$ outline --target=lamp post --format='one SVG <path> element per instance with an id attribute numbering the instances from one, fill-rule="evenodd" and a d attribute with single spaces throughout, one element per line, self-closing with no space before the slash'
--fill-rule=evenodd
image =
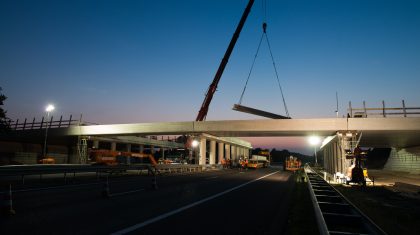
<path id="1" fill-rule="evenodd" d="M 49 124 L 50 124 L 52 123 L 48 123 L 49 116 L 50 112 L 51 112 L 56 108 L 51 104 L 50 104 L 46 107 L 47 117 L 47 123 L 45 135 L 44 146 L 44 158 L 46 158 L 47 144 L 47 140 L 48 130 Z"/>
<path id="2" fill-rule="evenodd" d="M 192 149 L 193 147 L 192 152 L 194 159 L 194 163 L 197 164 L 198 162 L 196 158 L 196 152 L 195 154 L 196 148 L 197 146 L 198 148 L 199 143 L 198 141 L 194 139 L 192 142 Z"/>
<path id="3" fill-rule="evenodd" d="M 315 162 L 315 166 L 317 166 L 318 165 L 317 160 L 317 150 L 316 152 L 317 144 L 318 146 L 321 140 L 320 137 L 316 136 L 310 136 L 308 140 L 311 146 L 314 146 L 314 150 Z"/>

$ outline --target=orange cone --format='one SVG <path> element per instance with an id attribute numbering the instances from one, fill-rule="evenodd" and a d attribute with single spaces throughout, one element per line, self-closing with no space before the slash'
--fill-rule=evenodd
<path id="1" fill-rule="evenodd" d="M 9 185 L 9 190 L 6 194 L 5 192 L 3 203 L 2 210 L 3 214 L 7 216 L 11 216 L 16 214 L 15 210 L 13 209 L 12 194 L 11 185 Z"/>

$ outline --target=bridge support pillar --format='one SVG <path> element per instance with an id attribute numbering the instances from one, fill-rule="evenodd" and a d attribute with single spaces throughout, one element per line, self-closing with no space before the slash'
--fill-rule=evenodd
<path id="1" fill-rule="evenodd" d="M 231 159 L 230 152 L 231 151 L 230 146 L 229 144 L 225 144 L 225 156 L 226 160 L 230 160 Z"/>
<path id="2" fill-rule="evenodd" d="M 165 148 L 161 147 L 160 152 L 161 150 L 161 155 L 162 159 L 165 159 Z"/>
<path id="3" fill-rule="evenodd" d="M 232 149 L 231 154 L 231 158 L 234 163 L 237 159 L 237 146 L 232 145 L 231 148 Z"/>
<path id="4" fill-rule="evenodd" d="M 153 156 L 155 153 L 155 146 L 151 145 L 150 148 L 150 152 Z"/>
<path id="5" fill-rule="evenodd" d="M 210 143 L 210 148 L 209 163 L 210 164 L 212 165 L 216 163 L 216 142 L 215 140 L 211 140 Z"/>
<path id="6" fill-rule="evenodd" d="M 131 144 L 126 144 L 126 150 L 127 152 L 131 152 Z M 126 158 L 127 162 L 125 162 L 129 165 L 131 162 L 130 156 L 127 156 L 127 160 Z"/>
<path id="7" fill-rule="evenodd" d="M 99 141 L 98 140 L 94 140 L 93 143 L 93 148 L 98 149 L 99 147 Z"/>
<path id="8" fill-rule="evenodd" d="M 199 165 L 205 165 L 206 163 L 206 147 L 207 149 L 206 142 L 206 138 L 201 137 L 203 138 L 200 139 L 199 156 Z"/>
<path id="9" fill-rule="evenodd" d="M 223 159 L 224 159 L 224 152 L 225 152 L 224 148 L 224 144 L 223 142 L 219 142 L 218 145 L 218 164 L 221 164 Z"/>

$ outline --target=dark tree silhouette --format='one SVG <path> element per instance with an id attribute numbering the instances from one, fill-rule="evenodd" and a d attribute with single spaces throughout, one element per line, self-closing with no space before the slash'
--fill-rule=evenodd
<path id="1" fill-rule="evenodd" d="M 8 120 L 9 122 L 9 120 L 6 115 L 6 111 L 3 109 L 4 101 L 8 98 L 3 94 L 1 93 L 2 89 L 0 86 L 0 132 L 3 132 L 9 130 Z"/>

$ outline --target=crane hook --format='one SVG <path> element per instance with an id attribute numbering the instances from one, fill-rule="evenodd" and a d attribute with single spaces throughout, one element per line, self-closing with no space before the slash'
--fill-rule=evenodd
<path id="1" fill-rule="evenodd" d="M 264 22 L 262 26 L 263 26 L 263 32 L 266 33 L 267 23 Z"/>

